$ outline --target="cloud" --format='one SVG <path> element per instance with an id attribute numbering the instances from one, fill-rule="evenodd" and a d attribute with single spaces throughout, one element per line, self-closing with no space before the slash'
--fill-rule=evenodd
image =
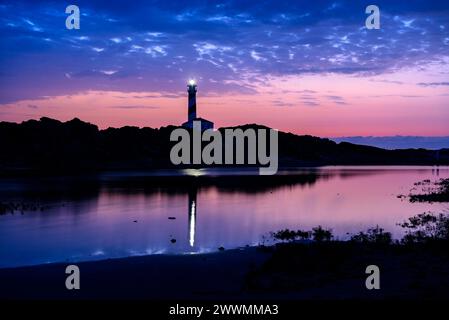
<path id="1" fill-rule="evenodd" d="M 305 89 L 307 90 L 301 90 L 297 92 L 302 93 L 309 93 L 312 94 L 317 92 L 313 90 L 309 90 Z"/>
<path id="2" fill-rule="evenodd" d="M 301 102 L 303 105 L 310 106 L 315 107 L 313 106 L 317 106 L 321 105 L 317 102 L 313 101 L 305 101 Z"/>
<path id="3" fill-rule="evenodd" d="M 160 107 L 152 106 L 134 105 L 123 105 L 119 106 L 111 106 L 108 108 L 125 109 L 157 109 Z"/>
<path id="4" fill-rule="evenodd" d="M 87 36 L 77 36 L 79 37 L 75 37 L 75 39 L 82 41 L 88 41 L 91 39 Z"/>
<path id="5" fill-rule="evenodd" d="M 221 5 L 210 5 L 203 1 L 147 1 L 110 2 L 102 0 L 80 0 L 77 4 L 82 8 L 81 27 L 82 34 L 70 32 L 62 27 L 67 14 L 52 2 L 33 2 L 17 0 L 3 8 L 0 29 L 2 48 L 0 55 L 1 69 L 14 76 L 0 77 L 3 89 L 0 93 L 0 102 L 17 100 L 30 96 L 53 94 L 56 89 L 68 93 L 92 89 L 118 89 L 126 91 L 142 91 L 151 86 L 154 90 L 175 91 L 191 76 L 201 79 L 215 79 L 204 84 L 204 90 L 223 93 L 236 92 L 243 94 L 258 92 L 252 85 L 268 76 L 297 76 L 321 74 L 338 74 L 358 76 L 387 75 L 403 68 L 416 68 L 432 62 L 441 62 L 447 55 L 448 32 L 443 26 L 449 25 L 449 9 L 445 1 L 418 1 L 406 2 L 379 0 L 376 4 L 382 9 L 382 29 L 375 32 L 367 31 L 363 24 L 366 17 L 363 9 L 349 0 L 296 2 L 288 1 L 274 1 L 254 2 L 231 1 Z M 419 83 L 418 86 L 444 86 L 445 82 Z M 102 74 L 99 70 L 121 70 L 113 75 Z M 396 80 L 375 80 L 400 85 Z M 85 81 L 72 81 L 78 77 L 86 77 Z M 234 81 L 234 85 L 222 85 L 229 80 Z M 112 77 L 117 83 L 105 82 Z M 27 9 L 25 17 L 22 9 L 25 5 Z M 97 80 L 87 81 L 87 75 Z M 72 76 L 69 82 L 64 73 Z M 29 57 L 45 57 L 38 60 Z M 90 73 L 82 70 L 97 70 Z"/>
<path id="6" fill-rule="evenodd" d="M 423 98 L 427 96 L 422 95 L 399 95 L 400 97 L 407 98 Z"/>
<path id="7" fill-rule="evenodd" d="M 449 82 L 428 82 L 426 83 L 418 83 L 417 85 L 425 87 L 443 86 L 449 86 Z"/>
<path id="8" fill-rule="evenodd" d="M 252 58 L 256 61 L 265 61 L 266 59 L 262 57 L 259 53 L 254 50 L 251 50 L 250 54 Z"/>
<path id="9" fill-rule="evenodd" d="M 274 106 L 279 107 L 291 107 L 295 106 L 295 104 L 290 102 L 286 102 L 281 100 L 273 100 L 272 102 L 271 100 L 271 104 Z"/>
<path id="10" fill-rule="evenodd" d="M 347 105 L 347 103 L 344 99 L 343 97 L 334 95 L 327 95 L 324 97 L 336 104 L 343 105 Z"/>
<path id="11" fill-rule="evenodd" d="M 371 82 L 385 83 L 390 84 L 396 84 L 401 85 L 405 83 L 401 81 L 390 80 L 382 79 L 377 80 L 373 79 L 368 80 Z"/>
<path id="12" fill-rule="evenodd" d="M 115 70 L 101 70 L 100 72 L 106 75 L 113 75 L 117 73 L 119 71 Z"/>
<path id="13" fill-rule="evenodd" d="M 208 42 L 201 42 L 197 43 L 194 43 L 193 46 L 200 57 L 203 58 L 203 56 L 207 56 L 213 60 L 208 60 L 213 62 L 213 64 L 217 65 L 219 64 L 215 61 L 223 62 L 220 57 L 221 56 L 225 53 L 233 50 L 233 48 L 229 46 L 224 46 L 215 44 Z"/>
<path id="14" fill-rule="evenodd" d="M 339 96 L 332 95 L 331 95 L 324 96 L 330 100 L 335 101 L 342 101 L 343 99 L 343 97 Z"/>
<path id="15" fill-rule="evenodd" d="M 299 98 L 302 100 L 307 100 L 305 101 L 310 100 L 316 100 L 318 99 L 314 96 L 310 95 L 303 95 Z"/>
<path id="16" fill-rule="evenodd" d="M 184 93 L 180 94 L 163 93 L 159 95 L 159 97 L 164 98 L 169 98 L 173 99 L 182 98 L 186 95 Z"/>
<path id="17" fill-rule="evenodd" d="M 131 73 L 125 70 L 104 70 L 90 69 L 86 69 L 88 70 L 83 70 L 78 72 L 70 73 L 66 73 L 66 77 L 70 79 L 77 78 L 99 78 L 97 77 L 104 78 L 118 80 L 132 76 L 131 75 Z"/>
<path id="18" fill-rule="evenodd" d="M 150 46 L 144 49 L 144 52 L 147 54 L 153 56 L 151 57 L 165 56 L 167 55 L 166 46 L 154 45 L 156 46 Z"/>

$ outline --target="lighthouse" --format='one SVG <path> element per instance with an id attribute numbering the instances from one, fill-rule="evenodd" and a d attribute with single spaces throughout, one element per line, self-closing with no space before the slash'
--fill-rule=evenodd
<path id="1" fill-rule="evenodd" d="M 197 88 L 197 84 L 194 79 L 189 80 L 187 85 L 188 99 L 188 113 L 187 122 L 183 123 L 182 126 L 188 128 L 193 129 L 193 122 L 200 122 L 202 131 L 209 129 L 213 129 L 214 123 L 202 118 L 197 117 L 197 105 L 196 98 Z"/>
<path id="2" fill-rule="evenodd" d="M 195 81 L 190 79 L 187 88 L 188 86 L 188 121 L 193 121 L 196 117 L 196 98 L 197 86 Z"/>

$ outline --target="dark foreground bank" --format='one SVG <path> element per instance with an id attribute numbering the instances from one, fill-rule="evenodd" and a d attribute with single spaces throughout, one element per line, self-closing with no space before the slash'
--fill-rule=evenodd
<path id="1" fill-rule="evenodd" d="M 204 300 L 299 299 L 432 299 L 449 299 L 449 256 L 446 243 L 435 243 L 400 245 L 382 245 L 332 241 L 319 243 L 286 243 L 268 247 L 255 247 L 198 255 L 158 255 L 90 262 L 76 263 L 80 270 L 80 290 L 67 290 L 65 286 L 67 264 L 53 264 L 11 269 L 0 269 L 0 299 L 152 299 L 176 301 L 189 300 Z M 364 284 L 368 276 L 365 272 L 368 265 L 377 265 L 380 270 L 380 290 L 368 290 Z"/>

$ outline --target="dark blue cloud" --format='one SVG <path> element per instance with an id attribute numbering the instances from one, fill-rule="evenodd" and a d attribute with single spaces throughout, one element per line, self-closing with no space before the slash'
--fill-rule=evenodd
<path id="1" fill-rule="evenodd" d="M 449 5 L 447 1 L 375 1 L 381 10 L 381 30 L 368 31 L 364 28 L 366 1 L 154 1 L 91 1 L 77 1 L 82 13 L 80 30 L 65 30 L 65 4 L 58 1 L 25 1 L 3 2 L 0 6 L 0 35 L 2 39 L 0 46 L 0 102 L 87 90 L 149 91 L 156 90 L 177 92 L 183 87 L 186 79 L 192 76 L 201 81 L 202 88 L 211 94 L 222 92 L 254 93 L 256 84 L 261 83 L 270 75 L 285 75 L 331 73 L 363 75 L 382 74 L 404 67 L 416 66 L 448 56 L 449 34 Z"/>
<path id="2" fill-rule="evenodd" d="M 438 86 L 449 86 L 449 82 L 430 82 L 428 83 L 418 83 L 419 86 L 429 87 Z"/>

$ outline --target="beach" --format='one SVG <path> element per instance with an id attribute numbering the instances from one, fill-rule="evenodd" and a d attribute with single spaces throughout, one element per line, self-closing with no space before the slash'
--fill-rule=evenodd
<path id="1" fill-rule="evenodd" d="M 242 285 L 247 274 L 252 268 L 262 263 L 269 255 L 254 248 L 249 248 L 242 250 L 238 249 L 207 254 L 183 255 L 154 255 L 88 262 L 72 263 L 59 263 L 8 269 L 0 269 L 1 299 L 145 299 L 197 299 L 234 298 L 242 295 Z M 65 268 L 70 264 L 76 264 L 80 270 L 80 290 L 68 290 L 65 286 Z"/>
<path id="2" fill-rule="evenodd" d="M 355 245 L 348 242 L 309 243 L 296 243 L 265 247 L 250 247 L 203 254 L 185 255 L 154 255 L 78 263 L 59 263 L 17 268 L 0 269 L 0 298 L 8 300 L 36 299 L 79 300 L 142 299 L 166 301 L 213 301 L 290 300 L 299 299 L 303 300 L 390 299 L 436 299 L 449 298 L 447 290 L 449 283 L 449 257 L 442 246 L 424 245 L 407 246 L 393 245 L 387 246 Z M 365 270 L 369 264 L 378 265 L 381 271 L 380 290 L 368 290 L 365 285 L 366 275 Z M 65 286 L 65 268 L 70 264 L 76 264 L 80 270 L 80 290 L 68 290 Z"/>

